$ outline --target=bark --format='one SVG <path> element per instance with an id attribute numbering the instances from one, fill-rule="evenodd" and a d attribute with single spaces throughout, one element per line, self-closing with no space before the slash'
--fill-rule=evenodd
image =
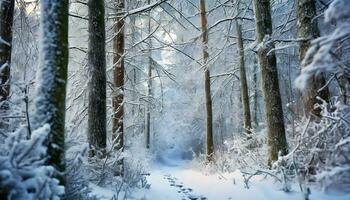
<path id="1" fill-rule="evenodd" d="M 253 99 L 254 97 L 253 101 L 254 111 L 254 123 L 257 128 L 259 126 L 258 113 L 258 78 L 257 74 L 258 76 L 257 64 L 255 59 L 254 64 L 254 68 L 253 81 L 254 85 L 253 86 L 254 94 Z"/>
<path id="2" fill-rule="evenodd" d="M 10 72 L 12 44 L 12 32 L 13 32 L 12 28 L 13 22 L 14 8 L 15 0 L 4 1 L 0 2 L 0 113 L 6 115 L 9 109 L 9 105 L 7 101 L 10 93 Z M 0 133 L 7 130 L 9 127 L 9 120 L 5 119 L 0 119 Z"/>
<path id="3" fill-rule="evenodd" d="M 89 36 L 88 59 L 88 63 L 90 75 L 90 79 L 88 85 L 89 89 L 88 120 L 88 136 L 90 151 L 90 156 L 95 156 L 97 152 L 103 153 L 106 146 L 106 81 L 105 40 L 104 4 L 104 0 L 88 0 L 89 18 Z"/>
<path id="4" fill-rule="evenodd" d="M 47 163 L 51 165 L 59 172 L 56 175 L 62 185 L 64 185 L 64 179 L 63 174 L 65 170 L 64 142 L 65 138 L 64 134 L 65 130 L 65 106 L 66 88 L 67 76 L 68 54 L 68 0 L 47 0 L 41 2 L 41 48 L 40 63 L 39 68 L 37 86 L 37 92 L 35 102 L 35 112 L 33 116 L 33 128 L 36 129 L 46 124 L 50 124 L 50 130 L 48 134 L 47 145 L 48 158 Z"/>
<path id="5" fill-rule="evenodd" d="M 152 94 L 152 54 L 151 50 L 152 46 L 152 43 L 151 36 L 148 41 L 149 42 L 148 59 L 149 57 L 148 65 L 149 63 L 148 70 L 148 74 L 147 72 L 148 77 L 147 88 L 147 94 L 149 99 L 150 100 Z M 149 149 L 150 147 L 150 133 L 151 115 L 151 108 L 150 101 L 149 100 L 146 110 L 146 122 L 145 126 L 146 138 L 146 148 Z M 148 29 L 148 34 L 152 33 L 151 32 L 151 14 L 149 10 Z M 150 4 L 150 0 L 148 0 L 148 4 Z"/>
<path id="6" fill-rule="evenodd" d="M 315 0 L 298 0 L 297 3 L 298 37 L 308 39 L 305 41 L 300 42 L 299 51 L 299 55 L 300 63 L 304 59 L 307 52 L 310 46 L 310 41 L 320 36 L 320 32 L 318 26 L 316 16 L 317 18 L 316 4 Z M 329 95 L 328 87 L 324 87 L 322 91 L 318 92 L 319 89 L 323 87 L 326 83 L 325 79 L 323 75 L 319 75 L 317 76 L 313 76 L 308 83 L 308 88 L 303 92 L 303 96 L 304 110 L 306 116 L 312 116 L 311 119 L 313 119 L 321 117 L 321 109 L 317 108 L 313 108 L 316 103 L 322 103 L 315 97 L 319 96 L 324 100 L 328 101 Z"/>
<path id="7" fill-rule="evenodd" d="M 212 123 L 213 125 L 212 108 L 211 90 L 210 79 L 210 73 L 208 65 L 208 59 L 209 55 L 208 50 L 208 41 L 207 20 L 206 13 L 205 0 L 200 0 L 200 20 L 202 33 L 203 53 L 204 78 L 205 84 L 205 88 L 206 110 L 206 158 L 209 163 L 213 160 L 214 152 L 213 132 L 213 128 Z"/>
<path id="8" fill-rule="evenodd" d="M 268 43 L 265 42 L 262 47 L 258 49 L 258 58 L 261 71 L 262 88 L 264 99 L 264 104 L 266 116 L 266 121 L 268 136 L 268 163 L 271 167 L 272 162 L 278 159 L 279 152 L 284 156 L 287 152 L 287 145 L 285 133 L 284 120 L 281 97 L 279 88 L 278 73 L 276 59 L 274 52 L 268 54 L 269 51 L 274 48 L 274 44 L 270 42 Z M 254 8 L 256 27 L 257 42 L 262 43 L 265 37 L 272 35 L 272 22 L 270 10 L 270 0 L 253 0 Z"/>
<path id="9" fill-rule="evenodd" d="M 0 70 L 1 68 L 0 75 L 0 103 L 8 98 L 10 90 L 10 86 L 9 82 L 10 78 L 10 65 L 11 61 L 12 39 L 12 32 L 13 32 L 12 28 L 13 22 L 14 8 L 15 0 L 5 0 L 0 3 Z M 0 109 L 6 109 L 5 107 Z"/>
<path id="10" fill-rule="evenodd" d="M 124 91 L 123 86 L 124 88 L 124 58 L 123 60 L 124 54 L 124 21 L 122 17 L 117 17 L 114 23 L 114 31 L 115 35 L 113 41 L 113 48 L 114 56 L 113 54 L 114 76 L 114 87 L 115 91 L 113 93 L 113 106 L 114 114 L 112 120 L 112 127 L 113 139 L 117 139 L 117 146 L 116 146 L 118 150 L 122 149 L 124 145 L 124 136 L 123 123 L 124 111 L 123 107 Z M 124 0 L 116 0 L 116 4 L 115 7 L 117 12 L 120 12 L 124 10 Z"/>
<path id="11" fill-rule="evenodd" d="M 241 95 L 243 110 L 243 126 L 246 133 L 247 134 L 251 134 L 251 120 L 250 109 L 249 100 L 248 87 L 246 75 L 244 56 L 244 51 L 242 34 L 241 25 L 237 22 L 236 21 L 237 35 L 237 42 L 239 53 L 239 61 L 240 77 Z"/>

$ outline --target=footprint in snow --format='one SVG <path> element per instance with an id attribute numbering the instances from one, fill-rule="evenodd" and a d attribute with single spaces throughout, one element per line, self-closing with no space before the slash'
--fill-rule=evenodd
<path id="1" fill-rule="evenodd" d="M 176 192 L 181 193 L 185 196 L 182 197 L 182 200 L 207 200 L 207 198 L 203 196 L 200 196 L 192 194 L 193 190 L 194 189 L 184 187 L 183 183 L 180 182 L 179 184 L 177 181 L 178 179 L 175 177 L 170 176 L 172 175 L 167 174 L 165 176 L 164 174 L 164 179 L 168 180 L 168 181 L 172 187 L 177 187 L 179 190 Z"/>

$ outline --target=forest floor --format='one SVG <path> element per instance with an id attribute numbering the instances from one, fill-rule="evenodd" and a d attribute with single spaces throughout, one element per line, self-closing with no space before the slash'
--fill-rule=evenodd
<path id="1" fill-rule="evenodd" d="M 305 196 L 301 193 L 297 184 L 293 185 L 292 191 L 287 193 L 283 191 L 280 183 L 277 183 L 273 180 L 264 176 L 256 176 L 250 180 L 248 189 L 246 186 L 243 174 L 238 170 L 232 173 L 210 173 L 193 168 L 190 161 L 177 160 L 169 162 L 170 161 L 156 162 L 152 164 L 150 174 L 147 178 L 147 182 L 150 184 L 150 188 L 136 191 L 129 199 L 146 200 L 304 200 Z M 329 196 L 315 189 L 311 189 L 310 200 L 346 200 L 350 199 L 350 195 L 336 195 Z M 114 192 L 94 186 L 95 194 L 98 199 L 111 199 Z"/>

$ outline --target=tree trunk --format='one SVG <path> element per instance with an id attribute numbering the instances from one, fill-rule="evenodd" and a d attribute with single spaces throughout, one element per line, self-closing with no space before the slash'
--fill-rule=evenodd
<path id="1" fill-rule="evenodd" d="M 306 53 L 310 46 L 310 41 L 320 36 L 320 32 L 318 26 L 316 16 L 317 18 L 316 4 L 315 0 L 298 0 L 297 3 L 298 34 L 298 38 L 307 39 L 300 42 L 299 51 L 299 58 L 301 63 L 305 57 Z M 323 87 L 326 83 L 325 79 L 323 75 L 319 75 L 317 76 L 313 76 L 308 83 L 308 88 L 303 92 L 303 96 L 304 110 L 306 116 L 312 116 L 311 119 L 313 119 L 321 117 L 321 109 L 317 108 L 313 108 L 316 103 L 321 103 L 316 97 L 318 96 L 327 101 L 329 100 L 329 94 L 328 87 L 324 87 L 322 91 L 318 92 L 319 89 Z M 310 64 L 309 62 L 305 64 Z"/>
<path id="2" fill-rule="evenodd" d="M 10 76 L 11 51 L 12 49 L 12 28 L 13 22 L 14 8 L 15 0 L 5 0 L 0 3 L 0 103 L 8 98 L 10 90 L 10 82 L 9 84 Z M 0 109 L 8 109 L 2 106 Z"/>
<path id="3" fill-rule="evenodd" d="M 276 57 L 273 51 L 274 45 L 272 42 L 264 42 L 264 39 L 272 35 L 272 22 L 270 10 L 270 0 L 253 0 L 254 8 L 256 27 L 256 34 L 258 43 L 264 43 L 258 51 L 258 58 L 261 71 L 262 84 L 262 88 L 264 99 L 268 137 L 268 163 L 271 167 L 272 162 L 278 159 L 279 151 L 283 156 L 288 151 L 285 133 L 283 110 L 279 87 L 278 72 L 277 68 Z"/>
<path id="4" fill-rule="evenodd" d="M 205 88 L 206 110 L 206 158 L 209 163 L 213 160 L 214 152 L 213 132 L 213 128 L 212 126 L 213 122 L 212 115 L 212 103 L 211 94 L 210 77 L 210 73 L 208 63 L 208 59 L 209 55 L 208 50 L 208 41 L 207 22 L 206 13 L 205 0 L 200 0 L 200 20 L 202 33 L 203 51 L 203 60 L 204 74 Z"/>
<path id="5" fill-rule="evenodd" d="M 256 129 L 259 125 L 258 114 L 258 83 L 258 71 L 257 67 L 256 59 L 254 59 L 254 68 L 253 81 L 254 85 L 253 86 L 254 94 L 253 98 L 254 114 L 254 122 Z"/>
<path id="6" fill-rule="evenodd" d="M 35 102 L 35 112 L 33 116 L 33 128 L 36 129 L 41 127 L 46 124 L 50 124 L 50 130 L 48 134 L 47 147 L 48 147 L 47 151 L 49 156 L 47 162 L 55 168 L 59 173 L 55 176 L 59 179 L 60 184 L 64 185 L 64 178 L 62 174 L 65 170 L 64 142 L 65 122 L 65 106 L 66 88 L 67 76 L 68 54 L 68 0 L 47 0 L 45 1 L 41 1 L 41 46 L 40 65 L 37 81 L 37 90 Z"/>
<path id="7" fill-rule="evenodd" d="M 251 134 L 251 118 L 250 111 L 249 98 L 247 81 L 246 76 L 244 56 L 244 51 L 241 26 L 238 22 L 236 22 L 237 34 L 237 42 L 239 53 L 239 62 L 241 91 L 241 95 L 243 110 L 243 124 L 246 134 Z"/>
<path id="8" fill-rule="evenodd" d="M 149 99 L 148 103 L 146 106 L 146 122 L 145 126 L 146 138 L 146 148 L 149 149 L 150 147 L 150 134 L 151 116 L 151 103 L 150 105 L 152 93 L 152 54 L 151 50 L 152 46 L 152 42 L 151 37 L 148 39 L 149 46 L 148 47 L 148 58 L 149 58 L 148 62 L 149 66 L 148 67 L 148 71 L 147 76 L 148 74 L 147 91 L 148 99 Z M 148 26 L 148 34 L 152 33 L 151 32 L 151 11 L 149 11 Z M 150 0 L 148 0 L 148 4 L 150 4 Z"/>
<path id="9" fill-rule="evenodd" d="M 117 149 L 119 150 L 123 148 L 124 144 L 123 118 L 124 116 L 123 102 L 124 96 L 124 55 L 124 21 L 122 17 L 117 17 L 114 23 L 114 31 L 115 35 L 113 41 L 113 48 L 114 56 L 113 54 L 114 76 L 114 87 L 115 91 L 113 91 L 113 107 L 114 113 L 112 121 L 112 127 L 113 139 L 117 139 Z M 117 12 L 123 11 L 124 7 L 124 0 L 116 0 L 116 3 L 115 7 Z"/>
<path id="10" fill-rule="evenodd" d="M 105 42 L 105 33 L 104 10 L 104 0 L 88 0 L 89 18 L 89 37 L 88 60 L 90 78 L 88 86 L 89 88 L 88 121 L 88 136 L 90 151 L 90 156 L 95 156 L 97 153 L 103 153 L 106 146 L 106 85 Z"/>

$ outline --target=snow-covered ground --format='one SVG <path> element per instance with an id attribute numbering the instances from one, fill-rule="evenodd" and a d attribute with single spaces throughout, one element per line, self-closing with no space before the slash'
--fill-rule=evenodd
<path id="1" fill-rule="evenodd" d="M 251 179 L 249 183 L 249 189 L 245 187 L 244 178 L 241 172 L 238 170 L 232 173 L 220 174 L 222 173 L 210 173 L 193 168 L 189 162 L 178 160 L 164 160 L 156 162 L 152 164 L 150 174 L 146 179 L 150 185 L 150 189 L 144 189 L 134 192 L 130 199 L 159 200 L 247 200 L 304 200 L 304 196 L 299 190 L 297 185 L 294 186 L 292 192 L 287 193 L 281 190 L 281 185 L 264 176 L 257 176 Z M 327 195 L 322 192 L 315 189 L 311 189 L 310 200 L 350 200 L 350 195 Z M 112 199 L 113 192 L 93 185 L 94 193 L 100 199 Z"/>

